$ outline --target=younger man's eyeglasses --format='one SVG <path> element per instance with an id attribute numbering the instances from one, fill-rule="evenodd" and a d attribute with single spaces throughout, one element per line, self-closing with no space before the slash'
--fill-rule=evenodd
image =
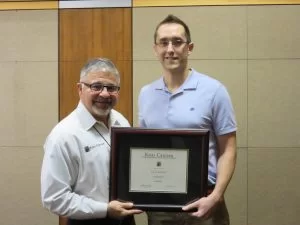
<path id="1" fill-rule="evenodd" d="M 175 48 L 181 47 L 184 44 L 189 42 L 185 41 L 181 40 L 183 39 L 173 39 L 169 40 L 167 39 L 164 39 L 160 40 L 155 44 L 162 48 L 167 48 L 171 42 L 171 45 Z"/>

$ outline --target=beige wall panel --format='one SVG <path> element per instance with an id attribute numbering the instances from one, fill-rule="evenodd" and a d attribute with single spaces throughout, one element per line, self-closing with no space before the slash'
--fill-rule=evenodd
<path id="1" fill-rule="evenodd" d="M 19 34 L 18 25 L 19 20 L 18 18 L 19 12 L 13 11 L 0 11 L 0 28 L 1 32 L 0 39 L 0 61 L 13 61 L 17 58 L 18 54 L 18 43 L 22 40 L 17 40 L 20 39 L 20 32 Z"/>
<path id="2" fill-rule="evenodd" d="M 300 31 L 299 27 L 300 15 L 300 5 L 294 5 L 292 6 L 254 6 L 248 7 L 248 49 L 248 58 L 300 58 Z"/>
<path id="3" fill-rule="evenodd" d="M 244 60 L 190 60 L 190 65 L 198 71 L 202 73 L 206 74 L 218 80 L 224 84 L 228 90 L 229 94 L 230 94 L 235 111 L 238 124 L 237 139 L 237 143 L 238 147 L 247 147 L 247 62 Z"/>
<path id="4" fill-rule="evenodd" d="M 0 95 L 1 101 L 5 105 L 5 109 L 1 109 L 2 124 L 0 127 L 0 146 L 38 146 L 43 144 L 46 136 L 52 127 L 58 120 L 58 73 L 57 62 L 18 62 L 16 63 L 0 63 L 0 69 L 2 74 L 7 74 L 7 76 L 2 76 L 2 81 L 5 85 L 2 86 Z"/>
<path id="5" fill-rule="evenodd" d="M 221 6 L 207 7 L 203 7 L 160 7 L 138 8 L 133 8 L 133 56 L 134 60 L 143 60 L 154 59 L 155 57 L 152 50 L 154 30 L 157 24 L 169 14 L 173 14 L 181 18 L 189 25 L 191 32 L 192 40 L 195 44 L 195 48 L 193 53 L 191 56 L 192 59 L 245 59 L 247 54 L 246 47 L 246 39 L 247 35 L 246 28 L 246 6 L 237 6 L 219 7 Z M 153 19 L 153 15 L 155 15 L 155 19 Z"/>
<path id="6" fill-rule="evenodd" d="M 16 67 L 15 69 L 16 64 L 13 62 L 0 62 L 0 73 L 2 76 L 1 80 L 0 97 L 0 101 L 2 105 L 0 108 L 1 123 L 0 130 L 1 135 L 0 136 L 0 146 L 6 146 L 10 143 L 11 144 L 15 142 L 14 132 L 18 128 L 14 126 L 16 118 L 15 115 L 17 112 L 16 107 L 14 102 L 15 100 L 15 95 L 14 91 L 15 87 L 15 81 Z"/>
<path id="7" fill-rule="evenodd" d="M 256 148 L 252 149 L 249 149 L 248 158 L 248 225 L 264 225 L 268 224 L 277 225 L 299 225 L 300 193 L 299 191 L 300 187 L 299 175 L 300 167 L 300 148 L 271 148 L 267 149 Z"/>
<path id="8" fill-rule="evenodd" d="M 229 185 L 227 189 L 225 197 L 227 206 L 230 214 L 231 225 L 247 225 L 247 148 L 238 148 L 237 162 L 235 172 Z"/>
<path id="9" fill-rule="evenodd" d="M 57 224 L 57 218 L 49 214 L 49 212 L 42 208 L 40 197 L 40 171 L 43 152 L 41 145 L 40 147 L 0 147 L 0 163 L 1 189 L 0 195 L 1 203 L 1 210 L 0 212 L 1 224 L 10 225 L 22 224 L 23 225 L 50 225 Z"/>
<path id="10" fill-rule="evenodd" d="M 161 19 L 164 15 L 168 13 L 169 7 L 165 8 L 166 12 L 159 8 L 133 8 L 132 13 L 132 29 L 133 35 L 132 33 L 133 55 L 133 60 L 151 60 L 156 59 L 153 49 L 154 37 L 153 39 L 154 32 L 156 25 Z M 152 17 L 155 12 L 155 18 Z"/>
<path id="11" fill-rule="evenodd" d="M 58 53 L 58 30 L 57 10 L 26 10 L 24 11 L 0 11 L 0 27 L 1 31 L 0 40 L 0 61 L 57 61 Z"/>
<path id="12" fill-rule="evenodd" d="M 138 126 L 138 97 L 140 90 L 144 85 L 149 83 L 160 77 L 162 73 L 160 63 L 156 60 L 152 61 L 134 61 L 133 64 L 133 124 L 134 126 Z"/>
<path id="13" fill-rule="evenodd" d="M 249 61 L 248 70 L 248 135 L 249 133 L 248 141 L 249 147 L 300 147 L 299 131 L 300 123 L 300 107 L 299 103 L 300 89 L 300 60 L 255 60 Z"/>

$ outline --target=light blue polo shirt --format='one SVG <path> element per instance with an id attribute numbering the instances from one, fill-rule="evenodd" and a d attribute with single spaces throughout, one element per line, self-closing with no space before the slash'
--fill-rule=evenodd
<path id="1" fill-rule="evenodd" d="M 199 73 L 193 69 L 180 88 L 174 93 L 169 92 L 162 78 L 151 83 L 143 87 L 140 92 L 138 101 L 139 115 L 139 126 L 150 128 L 183 128 L 210 129 L 209 154 L 209 163 L 208 176 L 209 184 L 215 184 L 216 180 L 217 149 L 216 136 L 234 132 L 237 128 L 234 112 L 230 97 L 224 85 L 218 81 L 206 75 Z"/>

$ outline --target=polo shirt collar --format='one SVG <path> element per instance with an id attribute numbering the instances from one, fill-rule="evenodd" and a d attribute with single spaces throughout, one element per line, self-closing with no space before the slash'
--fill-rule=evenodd
<path id="1" fill-rule="evenodd" d="M 198 84 L 198 82 L 195 82 L 193 78 L 195 77 L 195 70 L 193 69 L 191 69 L 191 71 L 186 79 L 179 89 L 178 91 L 191 90 L 196 89 Z M 163 90 L 168 91 L 168 90 L 163 79 L 163 77 L 161 77 L 154 85 L 155 90 Z"/>

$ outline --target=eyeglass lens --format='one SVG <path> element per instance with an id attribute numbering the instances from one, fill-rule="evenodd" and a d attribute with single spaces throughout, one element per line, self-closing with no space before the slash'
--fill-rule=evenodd
<path id="1" fill-rule="evenodd" d="M 179 47 L 183 44 L 188 42 L 181 40 L 183 39 L 169 39 L 171 40 L 165 39 L 161 39 L 163 40 L 159 40 L 159 42 L 157 44 L 162 47 L 168 47 L 170 43 L 171 43 L 173 47 Z"/>
<path id="2" fill-rule="evenodd" d="M 107 91 L 107 92 L 111 93 L 115 93 L 119 91 L 120 87 L 118 86 L 110 85 L 106 85 L 99 83 L 91 83 L 93 84 L 82 83 L 89 87 L 92 91 L 98 92 L 102 92 L 105 87 Z"/>

